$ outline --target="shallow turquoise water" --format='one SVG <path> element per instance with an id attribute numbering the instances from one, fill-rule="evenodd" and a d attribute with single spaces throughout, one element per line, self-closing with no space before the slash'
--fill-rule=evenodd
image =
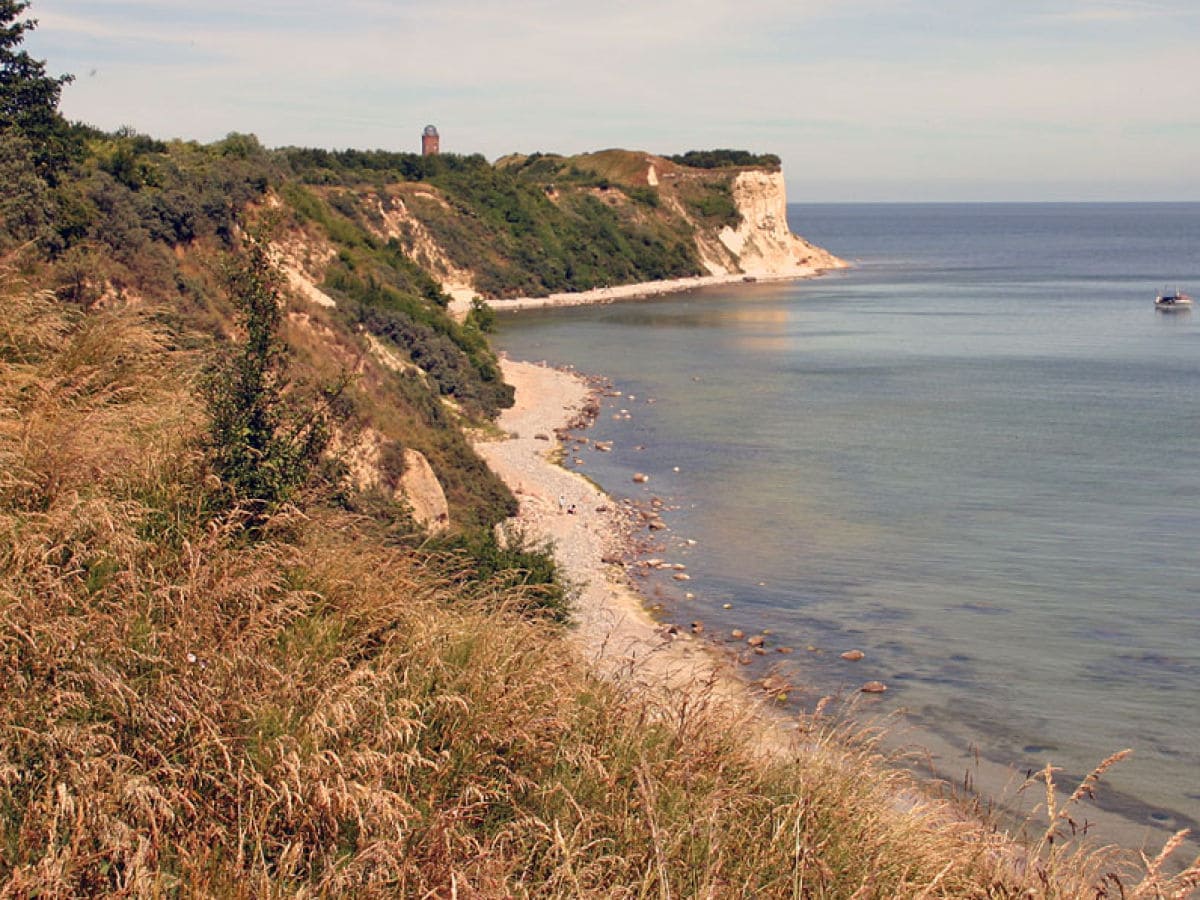
<path id="1" fill-rule="evenodd" d="M 644 495 L 628 478 L 634 469 L 650 473 L 650 492 L 676 503 L 667 557 L 687 562 L 697 600 L 685 601 L 678 584 L 659 584 L 674 618 L 701 618 L 712 627 L 770 628 L 778 642 L 794 645 L 807 700 L 875 678 L 889 683 L 884 708 L 905 707 L 917 727 L 1021 769 L 1054 763 L 1081 774 L 1113 750 L 1133 746 L 1136 758 L 1114 772 L 1103 800 L 1134 821 L 1166 827 L 1200 821 L 1200 574 L 1200 461 L 1194 456 L 1200 413 L 1200 313 L 1158 314 L 1151 301 L 1164 282 L 1200 292 L 1200 205 L 809 206 L 791 208 L 794 229 L 858 264 L 853 271 L 807 282 L 744 285 L 617 305 L 502 316 L 498 344 L 516 358 L 542 359 L 609 376 L 627 396 L 609 401 L 591 436 L 617 444 L 613 455 L 583 452 L 583 469 L 616 494 Z M 865 661 L 847 665 L 837 654 L 852 646 L 866 651 Z"/>

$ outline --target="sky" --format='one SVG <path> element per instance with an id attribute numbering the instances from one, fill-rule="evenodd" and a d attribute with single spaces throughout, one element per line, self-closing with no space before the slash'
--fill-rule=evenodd
<path id="1" fill-rule="evenodd" d="M 437 124 L 444 151 L 485 154 L 490 160 L 511 152 L 577 152 L 617 147 L 665 153 L 726 146 L 781 156 L 792 202 L 1163 200 L 1200 201 L 1200 0 L 474 0 L 34 0 L 29 13 L 40 21 L 25 45 L 52 72 L 77 76 L 63 92 L 62 113 L 108 130 L 127 125 L 156 137 L 212 141 L 234 131 L 255 133 L 264 144 L 417 151 L 423 126 Z"/>

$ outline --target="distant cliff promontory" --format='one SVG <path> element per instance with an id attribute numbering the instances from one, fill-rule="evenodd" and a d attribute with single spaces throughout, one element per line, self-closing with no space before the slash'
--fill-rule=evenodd
<path id="1" fill-rule="evenodd" d="M 844 266 L 845 262 L 793 234 L 787 225 L 785 180 L 775 157 L 756 157 L 737 151 L 713 151 L 670 157 L 616 149 L 574 156 L 547 154 L 511 155 L 489 165 L 482 157 L 382 155 L 292 151 L 290 161 L 306 188 L 343 213 L 352 216 L 384 239 L 393 240 L 455 297 L 495 299 L 584 291 L 623 284 L 711 275 L 796 276 Z"/>

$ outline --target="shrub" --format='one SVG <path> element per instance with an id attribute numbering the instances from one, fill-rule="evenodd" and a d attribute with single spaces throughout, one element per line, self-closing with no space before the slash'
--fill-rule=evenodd
<path id="1" fill-rule="evenodd" d="M 281 316 L 279 274 L 270 261 L 264 240 L 249 235 L 244 242 L 243 257 L 233 268 L 230 279 L 231 295 L 241 315 L 245 339 L 226 360 L 214 364 L 203 384 L 203 395 L 209 416 L 207 447 L 213 470 L 229 488 L 235 501 L 245 502 L 262 513 L 289 499 L 310 475 L 329 439 L 326 417 L 316 410 L 301 414 L 285 404 L 285 349 L 278 335 Z"/>
<path id="2" fill-rule="evenodd" d="M 471 308 L 466 317 L 465 324 L 485 334 L 493 332 L 496 324 L 496 315 L 495 310 L 479 297 L 473 297 L 471 303 Z"/>
<path id="3" fill-rule="evenodd" d="M 569 620 L 568 590 L 561 578 L 553 553 L 553 547 L 548 544 L 533 545 L 524 532 L 515 528 L 508 528 L 499 536 L 494 528 L 476 528 L 442 540 L 434 545 L 435 549 L 465 554 L 468 564 L 462 569 L 459 578 L 469 582 L 490 583 L 506 589 L 525 588 L 520 594 L 510 594 L 509 599 L 515 596 L 523 598 L 525 611 L 536 611 L 549 617 L 551 621 L 562 624 Z"/>
<path id="4" fill-rule="evenodd" d="M 704 182 L 688 189 L 684 196 L 684 201 L 691 212 L 713 225 L 735 227 L 742 221 L 742 217 L 733 198 L 731 185 L 728 181 Z"/>
<path id="5" fill-rule="evenodd" d="M 51 206 L 49 186 L 36 169 L 34 148 L 29 139 L 14 128 L 2 128 L 0 132 L 0 183 L 5 187 L 0 193 L 0 254 L 18 244 L 43 238 L 47 235 Z"/>
<path id="6" fill-rule="evenodd" d="M 657 189 L 649 186 L 622 186 L 622 189 L 627 196 L 636 203 L 652 208 L 658 208 L 660 205 L 660 198 Z"/>

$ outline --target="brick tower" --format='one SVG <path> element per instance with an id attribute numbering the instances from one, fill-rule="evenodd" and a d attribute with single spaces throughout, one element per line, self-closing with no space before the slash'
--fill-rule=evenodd
<path id="1" fill-rule="evenodd" d="M 437 155 L 440 149 L 440 137 L 437 128 L 433 125 L 428 125 L 423 129 L 422 140 L 422 156 Z"/>

